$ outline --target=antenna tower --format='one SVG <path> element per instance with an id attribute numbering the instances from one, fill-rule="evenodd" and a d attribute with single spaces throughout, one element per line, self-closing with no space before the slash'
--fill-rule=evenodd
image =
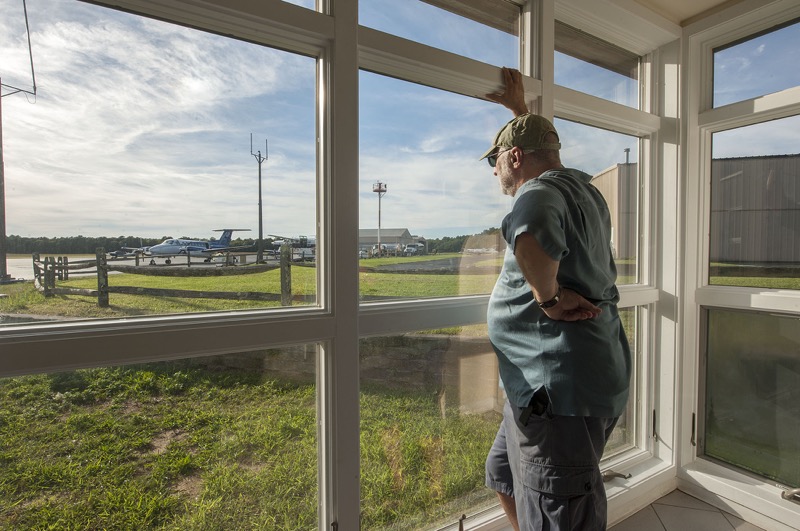
<path id="1" fill-rule="evenodd" d="M 0 75 L 0 284 L 12 282 L 13 281 L 8 273 L 7 262 L 6 231 L 4 170 L 2 124 L 2 97 L 13 95 L 20 92 L 36 96 L 36 86 L 31 43 L 27 12 L 26 1 L 22 0 L 28 45 L 32 83 L 32 89 L 26 89 L 15 86 L 2 83 L 2 78 Z M 3 89 L 8 89 L 9 93 L 3 94 Z"/>

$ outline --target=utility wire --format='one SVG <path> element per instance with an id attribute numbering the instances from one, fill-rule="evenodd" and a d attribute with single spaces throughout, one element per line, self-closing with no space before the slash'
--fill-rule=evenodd
<path id="1" fill-rule="evenodd" d="M 0 94 L 0 97 L 7 96 L 22 92 L 36 96 L 36 88 L 35 75 L 32 51 L 31 39 L 27 11 L 26 0 L 22 0 L 26 30 L 29 52 L 29 57 L 32 79 L 32 91 L 9 85 L 0 83 L 0 86 L 4 86 L 13 90 L 4 95 Z"/>

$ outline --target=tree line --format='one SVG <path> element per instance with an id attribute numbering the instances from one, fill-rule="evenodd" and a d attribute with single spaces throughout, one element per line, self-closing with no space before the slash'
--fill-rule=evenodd
<path id="1" fill-rule="evenodd" d="M 452 237 L 444 237 L 436 239 L 427 239 L 428 252 L 442 253 L 461 252 L 466 248 L 475 249 L 489 248 L 500 250 L 504 248 L 505 244 L 502 239 L 501 232 L 499 228 L 492 227 L 483 231 L 479 234 L 463 235 Z"/>
<path id="2" fill-rule="evenodd" d="M 80 235 L 67 237 L 26 237 L 15 235 L 9 235 L 6 239 L 6 251 L 10 254 L 29 254 L 33 253 L 60 254 L 94 254 L 97 248 L 103 248 L 108 252 L 114 251 L 124 248 L 135 248 L 153 246 L 173 236 L 163 236 L 159 238 L 147 238 L 131 236 L 101 237 L 89 237 Z M 501 251 L 503 244 L 500 229 L 492 227 L 478 234 L 466 235 L 428 239 L 428 252 L 442 253 L 461 252 L 467 247 L 472 248 L 495 248 Z M 237 238 L 231 241 L 232 246 L 254 245 L 257 240 L 250 238 Z M 203 238 L 180 236 L 181 239 L 201 240 Z M 265 241 L 267 245 L 271 244 L 272 239 L 268 237 Z"/>
<path id="3" fill-rule="evenodd" d="M 26 237 L 15 235 L 9 235 L 6 239 L 6 252 L 10 254 L 23 254 L 42 253 L 59 255 L 64 254 L 94 254 L 97 248 L 103 248 L 108 252 L 114 251 L 124 248 L 135 248 L 152 246 L 160 243 L 173 236 L 163 236 L 159 238 L 148 238 L 129 236 L 105 237 L 87 237 L 82 235 L 66 237 Z M 231 245 L 251 245 L 255 240 L 238 238 L 232 241 Z M 199 240 L 203 238 L 180 237 L 184 239 Z"/>

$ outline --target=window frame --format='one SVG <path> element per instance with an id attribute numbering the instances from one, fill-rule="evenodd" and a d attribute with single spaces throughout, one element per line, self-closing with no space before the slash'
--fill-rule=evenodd
<path id="1" fill-rule="evenodd" d="M 170 0 L 108 0 L 95 3 L 317 58 L 318 87 L 318 208 L 319 232 L 318 307 L 180 315 L 0 328 L 0 375 L 9 376 L 90 367 L 167 360 L 314 342 L 322 345 L 319 361 L 320 485 L 319 528 L 357 529 L 359 525 L 359 445 L 358 337 L 485 322 L 488 295 L 358 305 L 358 212 L 350 207 L 358 192 L 358 128 L 358 73 L 360 68 L 473 97 L 496 91 L 500 81 L 500 68 L 357 25 L 357 0 L 329 0 L 317 3 L 322 13 L 277 0 Z M 638 307 L 641 324 L 637 350 L 643 353 L 640 380 L 638 449 L 618 455 L 608 464 L 616 470 L 635 474 L 629 482 L 609 484 L 609 522 L 616 522 L 674 487 L 675 390 L 659 384 L 675 376 L 674 303 L 661 299 L 675 289 L 673 268 L 656 268 L 657 257 L 673 252 L 670 230 L 656 222 L 658 215 L 675 210 L 673 192 L 662 198 L 663 189 L 652 178 L 675 163 L 661 148 L 667 113 L 635 109 L 553 85 L 553 21 L 560 12 L 572 26 L 587 29 L 609 41 L 590 26 L 598 17 L 594 2 L 577 9 L 554 0 L 530 0 L 522 5 L 520 69 L 525 72 L 524 85 L 530 107 L 543 115 L 560 117 L 640 137 L 640 221 L 642 231 L 639 283 L 620 287 L 621 307 Z M 658 47 L 677 38 L 677 28 L 655 17 L 627 14 L 613 24 L 627 28 L 614 42 L 644 55 L 647 65 L 660 65 Z M 643 109 L 664 99 L 664 94 L 655 90 L 659 76 L 653 67 L 642 73 Z M 481 517 L 481 529 L 499 529 L 503 513 L 498 509 Z M 611 0 L 595 0 L 615 9 L 603 15 L 611 21 L 619 9 Z M 654 420 L 649 412 L 657 409 L 667 412 Z M 656 424 L 657 438 L 647 428 Z"/>
<path id="2" fill-rule="evenodd" d="M 701 364 L 704 360 L 706 308 L 736 309 L 787 314 L 800 316 L 800 291 L 709 285 L 708 272 L 710 240 L 711 141 L 713 133 L 794 115 L 800 115 L 800 86 L 718 107 L 713 108 L 713 49 L 755 35 L 798 17 L 800 8 L 795 2 L 781 0 L 768 5 L 748 0 L 725 10 L 712 19 L 701 20 L 684 29 L 685 46 L 682 61 L 686 72 L 684 86 L 685 118 L 683 130 L 685 159 L 684 170 L 686 215 L 683 268 L 684 272 L 684 294 L 682 307 L 682 375 L 680 389 L 682 399 L 679 430 L 682 434 L 678 446 L 680 452 L 679 485 L 688 492 L 713 504 L 724 506 L 755 524 L 768 529 L 789 528 L 800 519 L 800 505 L 780 499 L 782 488 L 703 457 L 692 441 L 703 413 L 704 391 Z"/>

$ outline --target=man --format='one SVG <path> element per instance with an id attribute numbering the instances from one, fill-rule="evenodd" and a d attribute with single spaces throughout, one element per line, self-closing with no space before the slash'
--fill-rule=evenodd
<path id="1" fill-rule="evenodd" d="M 487 486 L 496 490 L 515 530 L 606 530 L 606 497 L 599 465 L 603 448 L 627 402 L 631 365 L 629 346 L 617 310 L 616 268 L 611 253 L 611 225 L 607 204 L 586 173 L 562 166 L 559 155 L 560 141 L 554 126 L 545 118 L 527 113 L 520 72 L 503 68 L 505 91 L 486 96 L 506 106 L 516 115 L 496 136 L 492 146 L 482 157 L 488 159 L 504 193 L 515 198 L 512 209 L 501 223 L 507 246 L 503 267 L 490 299 L 488 313 L 489 336 L 498 357 L 501 378 L 507 397 L 501 426 L 487 461 Z"/>

